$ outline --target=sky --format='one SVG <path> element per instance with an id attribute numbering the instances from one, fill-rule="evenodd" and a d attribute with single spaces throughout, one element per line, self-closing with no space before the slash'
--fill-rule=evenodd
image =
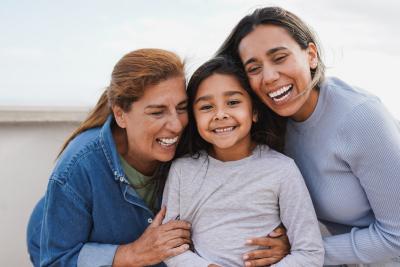
<path id="1" fill-rule="evenodd" d="M 323 58 L 327 66 L 327 75 L 339 77 L 348 83 L 362 88 L 378 96 L 396 118 L 400 118 L 399 93 L 396 86 L 400 68 L 400 1 L 392 0 L 293 0 L 267 1 L 245 0 L 119 0 L 110 1 L 96 0 L 79 1 L 75 0 L 63 1 L 39 0 L 34 1 L 12 0 L 2 0 L 0 6 L 0 106 L 93 106 L 104 89 L 109 83 L 113 66 L 125 54 L 136 49 L 150 47 L 167 49 L 178 53 L 186 62 L 188 78 L 198 66 L 212 56 L 238 21 L 258 7 L 277 5 L 295 13 L 310 25 L 318 35 L 323 48 Z"/>

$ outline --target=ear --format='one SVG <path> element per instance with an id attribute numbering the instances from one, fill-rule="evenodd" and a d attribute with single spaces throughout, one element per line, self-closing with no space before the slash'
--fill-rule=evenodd
<path id="1" fill-rule="evenodd" d="M 122 109 L 121 107 L 115 105 L 115 106 L 112 107 L 113 114 L 117 124 L 120 128 L 126 128 L 125 113 Z"/>
<path id="2" fill-rule="evenodd" d="M 258 112 L 254 110 L 253 113 L 252 119 L 253 123 L 259 122 L 258 121 Z"/>
<path id="3" fill-rule="evenodd" d="M 312 69 L 316 69 L 318 65 L 318 50 L 315 44 L 311 42 L 308 45 L 307 52 L 308 62 L 311 70 Z"/>

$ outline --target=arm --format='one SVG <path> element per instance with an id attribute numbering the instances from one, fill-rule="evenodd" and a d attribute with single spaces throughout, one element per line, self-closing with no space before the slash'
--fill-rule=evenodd
<path id="1" fill-rule="evenodd" d="M 163 197 L 163 205 L 167 207 L 167 211 L 166 216 L 163 222 L 164 224 L 172 220 L 175 220 L 180 217 L 180 177 L 179 173 L 177 169 L 179 167 L 174 163 L 171 167 L 166 183 L 164 190 Z M 169 258 L 164 262 L 169 266 L 174 266 L 178 267 L 182 266 L 205 267 L 209 266 L 211 263 L 202 258 L 199 255 L 189 250 L 174 257 Z"/>
<path id="2" fill-rule="evenodd" d="M 313 205 L 302 176 L 293 160 L 291 165 L 286 168 L 290 171 L 284 179 L 280 187 L 279 196 L 280 215 L 282 222 L 287 229 L 287 233 L 291 246 L 291 250 L 289 254 L 273 266 L 314 266 L 318 267 L 323 265 L 324 255 L 324 251 L 318 221 L 316 217 Z"/>
<path id="3" fill-rule="evenodd" d="M 78 258 L 81 251 L 98 255 L 92 258 L 92 266 L 111 265 L 117 245 L 103 245 L 91 243 L 86 243 L 87 236 L 89 236 L 91 228 L 91 218 L 89 206 L 70 185 L 63 180 L 56 177 L 52 177 L 49 182 L 45 199 L 43 223 L 41 235 L 41 266 L 78 266 Z"/>
<path id="4" fill-rule="evenodd" d="M 41 238 L 41 266 L 127 266 L 145 266 L 159 263 L 166 258 L 183 252 L 188 249 L 189 232 L 190 226 L 185 222 L 172 222 L 165 225 L 160 225 L 166 210 L 160 212 L 156 217 L 153 222 L 137 240 L 126 245 L 110 244 L 103 244 L 87 242 L 92 230 L 91 204 L 89 204 L 90 196 L 86 195 L 84 199 L 76 188 L 70 185 L 67 180 L 52 176 L 50 180 L 45 200 L 43 223 Z M 74 175 L 80 174 L 80 177 L 86 177 L 76 169 Z M 84 179 L 80 179 L 80 186 L 85 186 Z"/>
<path id="5" fill-rule="evenodd" d="M 381 103 L 374 100 L 365 103 L 357 107 L 346 119 L 343 123 L 337 138 L 343 142 L 342 158 L 349 166 L 354 175 L 358 178 L 364 190 L 376 219 L 369 227 L 361 229 L 353 228 L 350 233 L 323 238 L 326 252 L 325 264 L 358 263 L 369 263 L 391 258 L 400 255 L 400 182 L 400 130 L 398 124 L 385 109 Z"/>

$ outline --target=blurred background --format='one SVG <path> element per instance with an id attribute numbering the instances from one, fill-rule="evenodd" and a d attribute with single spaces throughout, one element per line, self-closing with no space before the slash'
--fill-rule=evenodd
<path id="1" fill-rule="evenodd" d="M 396 118 L 400 118 L 400 105 L 397 98 L 397 78 L 400 67 L 400 2 L 393 0 L 374 1 L 370 0 L 327 0 L 323 1 L 301 0 L 260 1 L 250 0 L 154 0 L 150 1 L 132 0 L 96 1 L 2 0 L 0 4 L 0 180 L 0 235 L 3 245 L 0 251 L 0 266 L 30 266 L 25 243 L 25 229 L 31 211 L 36 202 L 43 194 L 58 151 L 64 140 L 95 103 L 109 82 L 113 65 L 127 52 L 140 48 L 149 47 L 164 48 L 178 53 L 186 62 L 188 78 L 199 65 L 212 56 L 237 22 L 244 16 L 258 7 L 277 5 L 292 11 L 308 23 L 316 32 L 321 42 L 328 76 L 336 76 L 353 85 L 358 86 L 378 96 Z"/>

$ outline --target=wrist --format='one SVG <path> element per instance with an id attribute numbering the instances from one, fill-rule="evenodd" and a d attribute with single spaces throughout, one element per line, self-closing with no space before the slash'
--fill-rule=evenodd
<path id="1" fill-rule="evenodd" d="M 141 267 L 146 266 L 146 265 L 138 254 L 135 247 L 133 243 L 135 242 L 123 245 L 119 245 L 116 251 L 112 267 Z"/>

